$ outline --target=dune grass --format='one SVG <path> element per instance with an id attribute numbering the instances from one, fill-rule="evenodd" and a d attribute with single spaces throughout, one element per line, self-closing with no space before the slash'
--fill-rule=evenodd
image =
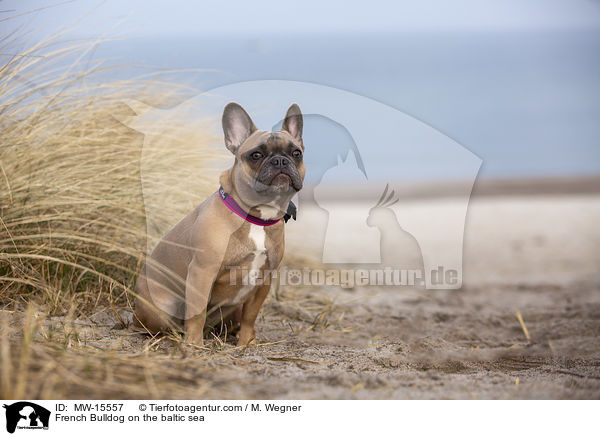
<path id="1" fill-rule="evenodd" d="M 81 67 L 82 59 L 93 49 L 95 42 L 66 46 L 57 38 L 27 47 L 17 38 L 8 36 L 0 42 L 0 52 L 13 55 L 0 57 L 0 303 L 3 316 L 2 331 L 0 394 L 3 398 L 33 396 L 23 384 L 34 354 L 44 353 L 43 348 L 56 349 L 56 342 L 32 348 L 33 339 L 39 332 L 42 318 L 56 316 L 74 319 L 91 314 L 98 308 L 109 307 L 115 310 L 131 308 L 131 296 L 137 275 L 146 250 L 146 219 L 141 182 L 140 163 L 145 137 L 118 120 L 136 115 L 123 101 L 133 98 L 162 101 L 182 90 L 174 83 L 160 83 L 152 76 L 129 81 L 105 79 L 107 67 L 100 65 Z M 181 133 L 174 136 L 165 125 L 164 134 L 155 136 L 157 147 L 153 154 L 163 165 L 177 167 L 177 161 L 193 160 L 207 164 L 214 154 L 209 148 L 200 146 L 192 152 L 183 145 L 203 134 L 197 130 L 192 138 Z M 165 216 L 173 212 L 164 209 Z M 204 186 L 205 192 L 213 186 Z"/>
<path id="2" fill-rule="evenodd" d="M 135 80 L 106 80 L 107 67 L 99 65 L 82 70 L 79 64 L 95 43 L 65 47 L 55 40 L 56 48 L 50 43 L 40 43 L 6 58 L 0 69 L 0 304 L 17 308 L 33 299 L 39 304 L 50 305 L 52 314 L 67 312 L 74 298 L 83 310 L 91 304 L 121 304 L 127 300 L 146 247 L 146 217 L 141 183 L 140 164 L 145 136 L 118 121 L 137 114 L 121 102 L 134 98 L 149 101 L 163 99 L 181 90 L 176 84 L 159 83 L 151 76 Z M 186 131 L 174 136 L 166 124 L 156 126 L 154 156 L 165 167 L 175 167 L 191 159 L 207 166 L 215 152 L 201 143 L 194 150 L 184 146 L 192 140 L 197 143 L 199 132 L 193 137 Z M 13 54 L 17 39 L 5 40 L 0 52 Z M 199 197 L 213 188 L 206 183 L 200 186 Z M 170 185 L 167 179 L 160 182 L 167 190 Z M 179 173 L 171 177 L 179 179 L 187 175 Z M 163 207 L 163 214 L 168 215 L 170 210 Z"/>

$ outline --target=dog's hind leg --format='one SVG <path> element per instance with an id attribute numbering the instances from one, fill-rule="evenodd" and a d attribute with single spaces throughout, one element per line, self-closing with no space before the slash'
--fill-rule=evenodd
<path id="1" fill-rule="evenodd" d="M 141 273 L 136 284 L 136 291 L 135 310 L 133 318 L 134 326 L 151 334 L 155 334 L 161 331 L 180 328 L 183 322 L 177 320 L 182 318 L 182 305 L 175 295 L 168 295 L 173 293 L 160 284 L 153 283 L 153 293 L 150 292 L 146 275 Z M 155 297 L 159 295 L 164 296 L 171 296 L 165 301 L 160 301 L 160 309 L 155 303 Z"/>

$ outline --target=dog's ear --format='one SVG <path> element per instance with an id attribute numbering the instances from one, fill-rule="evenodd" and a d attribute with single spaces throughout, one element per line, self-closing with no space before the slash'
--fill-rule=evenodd
<path id="1" fill-rule="evenodd" d="M 302 141 L 303 119 L 301 111 L 299 107 L 295 102 L 288 108 L 282 126 L 282 130 L 284 130 L 291 134 L 293 137 L 299 141 Z"/>
<path id="2" fill-rule="evenodd" d="M 245 110 L 237 103 L 231 102 L 225 106 L 222 118 L 222 123 L 225 140 L 225 144 L 228 150 L 235 154 L 240 145 L 255 131 L 257 130 L 252 120 Z"/>

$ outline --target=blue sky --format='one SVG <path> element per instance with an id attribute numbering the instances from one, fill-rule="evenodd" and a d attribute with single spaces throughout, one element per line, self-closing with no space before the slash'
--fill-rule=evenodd
<path id="1" fill-rule="evenodd" d="M 433 30 L 514 30 L 573 29 L 600 27 L 600 2 L 596 0 L 461 0 L 450 1 L 428 0 L 399 2 L 375 0 L 366 1 L 320 0 L 285 1 L 280 0 L 260 1 L 194 1 L 174 0 L 170 1 L 136 0 L 76 0 L 69 2 L 52 1 L 4 0 L 0 4 L 5 16 L 56 5 L 41 11 L 6 21 L 1 25 L 10 27 L 27 21 L 40 31 L 45 32 L 78 23 L 77 34 L 89 34 L 109 32 L 128 36 L 167 35 L 263 33 L 362 32 Z"/>

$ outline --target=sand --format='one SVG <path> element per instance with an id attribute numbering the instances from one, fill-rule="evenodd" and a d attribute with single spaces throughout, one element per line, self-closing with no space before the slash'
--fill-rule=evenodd
<path id="1" fill-rule="evenodd" d="M 166 340 L 148 356 L 170 356 L 153 362 L 156 380 L 153 396 L 174 398 L 355 399 L 542 399 L 600 398 L 600 226 L 600 194 L 542 196 L 476 196 L 470 204 L 464 242 L 464 281 L 462 289 L 448 291 L 382 287 L 281 287 L 277 297 L 271 296 L 257 322 L 258 347 L 241 350 L 209 339 L 209 347 L 220 346 L 222 351 L 209 353 L 190 351 L 182 355 Z M 154 340 L 135 334 L 106 312 L 78 321 L 80 342 L 84 338 L 85 346 L 109 349 L 121 355 L 138 354 Z M 64 396 L 84 398 L 151 396 L 122 391 L 118 383 L 106 388 L 65 387 Z M 296 267 L 306 239 L 299 231 L 311 226 L 310 213 L 304 215 L 305 222 L 288 226 L 288 264 Z M 160 366 L 192 378 L 179 388 L 161 388 Z M 452 206 L 452 199 L 432 199 L 412 205 L 426 212 Z M 437 236 L 440 251 L 446 246 L 445 235 Z M 65 321 L 59 317 L 44 322 L 53 326 Z M 126 310 L 120 313 L 125 320 L 132 315 Z"/>
<path id="2" fill-rule="evenodd" d="M 265 341 L 289 340 L 272 351 L 303 359 L 327 364 L 266 360 L 259 351 L 252 365 L 259 374 L 251 395 L 284 398 L 360 398 L 365 399 L 512 398 L 600 398 L 600 227 L 600 195 L 514 196 L 479 196 L 472 199 L 468 213 L 464 246 L 464 284 L 461 290 L 437 291 L 362 287 L 349 290 L 336 290 L 336 300 L 344 314 L 341 331 L 311 331 L 290 337 L 283 324 L 289 321 L 266 308 L 267 316 L 281 317 L 282 327 L 275 327 L 273 323 L 259 323 L 259 337 Z M 415 204 L 426 212 L 452 200 L 445 199 Z M 444 250 L 445 236 L 438 235 L 439 249 Z M 530 337 L 525 334 L 516 313 L 520 315 Z"/>
<path id="3" fill-rule="evenodd" d="M 32 358 L 31 374 L 42 374 L 44 381 L 27 387 L 27 397 L 94 398 L 335 399 L 600 399 L 600 195 L 596 194 L 536 196 L 520 195 L 474 196 L 469 207 L 464 241 L 464 283 L 460 290 L 427 290 L 408 287 L 355 286 L 350 288 L 315 286 L 282 286 L 275 295 L 270 296 L 256 324 L 259 347 L 236 349 L 234 341 L 208 340 L 209 351 L 182 348 L 179 343 L 136 334 L 109 310 L 70 322 L 64 317 L 45 317 Z M 301 221 L 288 226 L 287 266 L 317 265 L 316 261 L 303 258 L 303 248 L 310 239 L 302 232 L 313 225 L 309 210 Z M 454 208 L 452 198 L 431 199 L 410 205 L 425 214 Z M 56 351 L 42 346 L 50 331 L 61 346 Z M 431 237 L 444 251 L 448 236 L 441 232 Z M 7 314 L 12 325 L 22 324 L 22 313 Z M 126 325 L 131 312 L 124 308 L 118 312 Z M 349 203 L 348 210 L 359 207 Z"/>

